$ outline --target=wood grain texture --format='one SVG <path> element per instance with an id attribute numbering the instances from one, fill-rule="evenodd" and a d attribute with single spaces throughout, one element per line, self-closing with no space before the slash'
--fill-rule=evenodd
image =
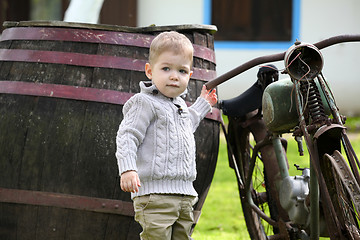
<path id="1" fill-rule="evenodd" d="M 109 43 L 102 41 L 71 41 L 53 38 L 43 40 L 21 37 L 12 38 L 10 35 L 0 41 L 0 81 L 3 87 L 0 99 L 0 188 L 59 194 L 76 197 L 115 200 L 131 203 L 130 194 L 121 191 L 115 154 L 115 139 L 117 130 L 122 118 L 122 104 L 95 100 L 91 95 L 97 92 L 118 92 L 133 94 L 139 92 L 139 82 L 147 79 L 142 69 L 134 69 L 134 66 L 118 68 L 111 66 L 102 67 L 103 59 L 135 59 L 142 63 L 148 59 L 148 47 Z M 55 206 L 2 202 L 0 193 L 0 239 L 129 239 L 133 240 L 138 239 L 141 228 L 131 216 Z M 204 119 L 195 134 L 198 177 L 194 184 L 200 199 L 194 210 L 200 212 L 206 197 L 216 166 L 219 141 L 218 111 L 216 117 Z M 205 55 L 213 51 L 213 29 L 199 26 L 178 26 L 173 29 L 157 27 L 137 29 L 139 34 L 152 38 L 161 31 L 174 30 L 182 32 L 200 49 L 210 49 L 202 58 L 197 55 L 194 59 L 194 67 L 206 73 L 216 73 L 215 57 Z M 6 25 L 11 32 L 23 27 L 39 28 L 46 32 L 58 28 L 69 33 L 87 29 L 113 32 L 110 34 L 138 33 L 133 29 L 94 25 L 83 26 L 65 23 L 21 22 Z M 189 92 L 185 100 L 190 104 L 199 96 L 203 84 L 211 78 L 212 74 L 206 74 L 200 79 L 190 79 Z M 87 57 L 86 61 L 78 60 L 78 64 L 71 64 L 52 60 L 73 54 Z M 47 61 L 27 61 L 28 52 L 47 54 Z M 47 94 L 27 94 L 33 86 L 42 86 L 46 87 Z M 51 88 L 62 87 L 67 97 L 51 97 Z M 16 92 L 5 92 L 4 86 L 9 82 L 17 82 L 12 86 L 17 86 Z M 5 53 L 10 51 L 18 52 L 16 59 L 6 58 Z M 75 91 L 65 92 L 75 88 L 90 92 L 85 97 Z M 94 64 L 85 64 L 89 60 Z"/>

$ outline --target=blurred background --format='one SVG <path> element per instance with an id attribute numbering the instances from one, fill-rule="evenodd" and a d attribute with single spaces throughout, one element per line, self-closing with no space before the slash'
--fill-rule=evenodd
<path id="1" fill-rule="evenodd" d="M 167 25 L 198 24 L 215 25 L 219 29 L 215 34 L 215 51 L 217 66 L 217 74 L 221 75 L 247 61 L 260 56 L 284 52 L 297 40 L 311 43 L 315 43 L 330 37 L 343 34 L 360 34 L 360 0 L 354 0 L 197 0 L 61 0 L 0 0 L 0 35 L 3 29 L 2 22 L 7 21 L 61 21 L 103 24 L 137 27 L 144 27 L 154 24 L 160 26 Z M 225 140 L 222 136 L 220 146 L 217 169 L 199 222 L 193 235 L 195 239 L 249 239 L 239 202 L 236 181 L 233 171 L 228 166 Z M 360 105 L 357 97 L 360 92 L 360 78 L 357 72 L 360 49 L 360 42 L 336 45 L 322 50 L 324 61 L 323 73 L 328 80 L 334 93 L 341 113 L 350 116 L 360 117 Z M 219 99 L 226 99 L 234 97 L 243 92 L 255 82 L 258 66 L 222 84 L 218 88 Z M 273 63 L 280 69 L 284 68 L 283 61 Z M 354 129 L 359 130 L 359 118 L 356 118 Z M 279 77 L 286 78 L 286 74 Z"/>
<path id="2" fill-rule="evenodd" d="M 271 0 L 166 0 L 85 0 L 12 0 L 0 0 L 0 21 L 53 20 L 65 20 L 71 22 L 81 22 L 141 27 L 152 25 L 204 24 L 217 25 L 218 31 L 215 35 L 215 47 L 217 63 L 217 74 L 220 75 L 251 59 L 264 55 L 283 52 L 287 50 L 297 39 L 305 42 L 314 43 L 336 35 L 360 33 L 360 16 L 358 12 L 360 8 L 360 1 L 356 0 Z M 330 47 L 322 50 L 324 61 L 323 73 L 329 81 L 334 92 L 341 112 L 349 116 L 360 116 L 360 111 L 357 96 L 360 92 L 360 87 L 357 62 L 360 51 L 360 43 L 347 43 Z M 239 95 L 255 82 L 258 68 L 254 68 L 226 82 L 219 86 L 219 99 L 226 99 Z M 283 62 L 279 61 L 274 64 L 280 69 L 284 68 Z"/>

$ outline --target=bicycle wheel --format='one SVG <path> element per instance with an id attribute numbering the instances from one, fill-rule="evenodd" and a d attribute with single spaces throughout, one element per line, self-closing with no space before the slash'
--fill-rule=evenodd
<path id="1" fill-rule="evenodd" d="M 268 235 L 272 235 L 272 229 L 270 225 L 265 223 L 251 207 L 248 202 L 246 198 L 246 193 L 244 187 L 239 184 L 239 192 L 243 211 L 244 217 L 249 234 L 251 239 L 258 240 L 266 240 Z M 267 212 L 269 211 L 269 206 L 267 202 L 268 196 L 266 193 L 266 189 L 265 176 L 263 173 L 263 166 L 256 165 L 254 171 L 255 171 L 252 177 L 251 189 L 251 193 L 253 201 L 262 211 Z M 240 167 L 239 171 L 243 172 L 243 178 L 242 180 L 245 184 L 247 177 L 248 179 L 247 173 L 249 166 L 250 159 L 251 153 L 250 146 L 249 141 L 246 145 L 246 150 L 242 152 L 241 156 L 238 161 Z M 241 164 L 239 161 L 242 161 Z"/>
<path id="2" fill-rule="evenodd" d="M 335 150 L 332 155 L 326 154 L 324 156 L 324 161 L 321 167 L 325 178 L 328 190 L 342 229 L 341 229 L 347 239 L 360 239 L 359 220 L 360 198 L 360 189 L 345 159 L 339 151 Z"/>
<path id="3" fill-rule="evenodd" d="M 279 229 L 275 228 L 263 219 L 252 209 L 247 200 L 244 196 L 246 196 L 245 189 L 239 189 L 240 191 L 241 202 L 245 221 L 247 226 L 248 231 L 251 239 L 262 240 L 268 239 L 275 234 L 279 233 Z M 251 193 L 252 199 L 256 206 L 266 214 L 271 216 L 273 220 L 277 219 L 277 209 L 269 194 L 266 189 L 269 189 L 269 185 L 267 180 L 266 175 L 263 171 L 262 166 L 257 165 L 254 175 L 252 178 L 251 189 Z"/>
<path id="4" fill-rule="evenodd" d="M 252 149 L 250 143 L 250 137 L 251 131 L 247 128 L 242 128 L 240 123 L 233 119 L 229 118 L 229 136 L 228 143 L 233 151 L 228 154 L 233 154 L 236 160 L 236 165 L 235 167 L 230 158 L 230 164 L 233 168 L 238 167 L 241 180 L 244 184 L 249 176 L 247 175 L 252 154 Z M 250 206 L 246 198 L 246 193 L 244 187 L 238 179 L 238 185 L 240 198 L 244 217 L 251 240 L 265 240 L 270 238 L 275 234 L 282 237 L 276 239 L 289 239 L 285 226 L 283 227 L 275 228 L 260 217 Z M 262 160 L 258 159 L 255 166 L 252 176 L 250 189 L 253 202 L 267 215 L 270 215 L 272 220 L 277 221 L 278 217 L 278 209 L 275 202 L 270 194 L 271 190 L 271 185 L 269 182 L 264 170 L 264 166 Z M 259 125 L 257 125 L 257 129 L 259 129 Z M 259 158 L 261 158 L 259 153 Z"/>

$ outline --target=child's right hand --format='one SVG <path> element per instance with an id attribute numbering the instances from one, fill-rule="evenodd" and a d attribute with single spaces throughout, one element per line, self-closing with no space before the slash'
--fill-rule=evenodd
<path id="1" fill-rule="evenodd" d="M 128 171 L 121 174 L 120 183 L 121 189 L 126 192 L 132 192 L 134 193 L 139 191 L 139 187 L 141 186 L 140 181 L 140 180 L 136 171 Z"/>
<path id="2" fill-rule="evenodd" d="M 217 99 L 216 90 L 217 89 L 207 90 L 205 85 L 203 85 L 200 96 L 201 97 L 205 98 L 209 103 L 212 107 L 213 106 L 217 103 Z"/>

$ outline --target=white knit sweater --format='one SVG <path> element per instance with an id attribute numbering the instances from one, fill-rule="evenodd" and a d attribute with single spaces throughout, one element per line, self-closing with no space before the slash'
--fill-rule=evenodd
<path id="1" fill-rule="evenodd" d="M 126 102 L 123 108 L 123 113 L 124 117 L 120 125 L 117 133 L 116 142 L 117 147 L 116 154 L 120 175 L 124 172 L 131 170 L 137 171 L 141 182 L 141 186 L 138 193 L 132 193 L 131 197 L 146 195 L 152 193 L 175 194 L 181 194 L 198 196 L 192 184 L 196 177 L 195 144 L 194 133 L 200 122 L 211 109 L 210 104 L 203 98 L 199 97 L 191 107 L 187 107 L 185 101 L 180 97 L 172 99 L 163 95 L 149 82 L 140 82 L 141 92 L 135 95 Z"/>

